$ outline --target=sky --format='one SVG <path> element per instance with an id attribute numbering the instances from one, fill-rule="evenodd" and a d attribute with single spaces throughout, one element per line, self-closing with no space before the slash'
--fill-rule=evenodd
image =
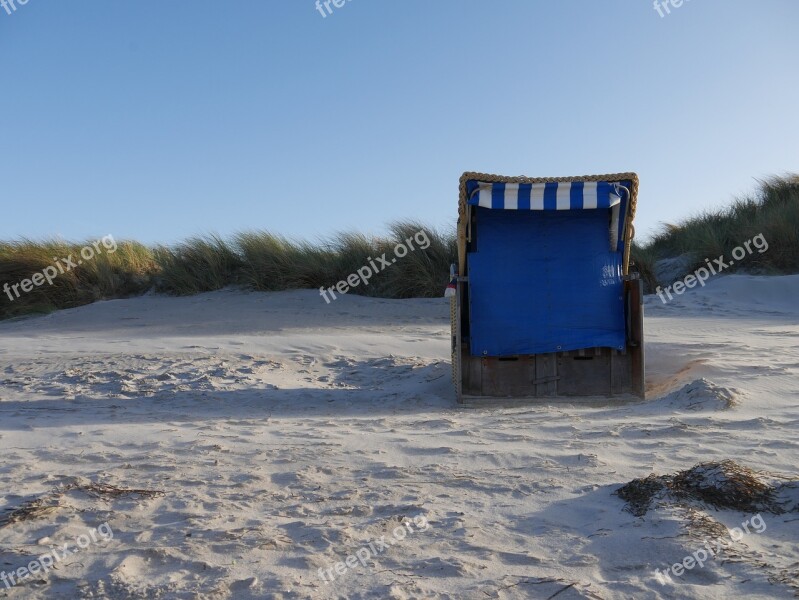
<path id="1" fill-rule="evenodd" d="M 79 241 L 103 236 L 171 244 L 195 235 L 263 229 L 295 238 L 316 239 L 344 230 L 381 234 L 392 221 L 413 219 L 437 228 L 452 227 L 457 217 L 458 178 L 465 171 L 547 177 L 636 171 L 641 179 L 636 229 L 640 238 L 702 210 L 719 207 L 752 190 L 759 178 L 799 170 L 799 35 L 799 3 L 794 0 L 688 0 L 661 16 L 650 0 L 349 0 L 323 17 L 312 0 L 70 0 L 17 0 L 0 14 L 0 239 L 59 237 Z"/>

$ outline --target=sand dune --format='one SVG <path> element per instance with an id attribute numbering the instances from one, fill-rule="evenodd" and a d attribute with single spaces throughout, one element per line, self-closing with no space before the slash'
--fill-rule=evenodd
<path id="1" fill-rule="evenodd" d="M 346 296 L 328 306 L 314 291 L 255 293 L 227 290 L 185 298 L 151 296 L 106 302 L 0 325 L 0 571 L 11 572 L 106 522 L 114 538 L 95 542 L 10 588 L 0 584 L 0 598 L 559 598 L 791 598 L 799 589 L 799 514 L 762 514 L 767 529 L 736 542 L 718 557 L 662 585 L 654 575 L 702 546 L 702 532 L 732 529 L 750 515 L 703 506 L 662 505 L 637 518 L 613 492 L 631 479 L 686 469 L 700 462 L 733 459 L 753 468 L 797 478 L 799 398 L 799 277 L 727 276 L 663 305 L 656 295 L 645 300 L 649 399 L 644 403 L 591 407 L 570 405 L 464 409 L 456 406 L 450 380 L 448 306 L 443 300 L 385 300 Z M 333 567 L 383 535 L 392 544 L 338 575 Z M 332 568 L 336 581 L 325 582 L 318 573 Z"/>

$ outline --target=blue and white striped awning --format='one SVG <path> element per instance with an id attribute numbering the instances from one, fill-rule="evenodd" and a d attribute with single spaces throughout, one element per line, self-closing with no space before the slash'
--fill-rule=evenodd
<path id="1" fill-rule="evenodd" d="M 605 182 L 580 182 L 520 183 L 494 183 L 470 181 L 468 204 L 491 209 L 522 210 L 532 210 L 536 211 L 555 210 L 608 209 L 619 205 L 621 198 L 618 184 Z"/>

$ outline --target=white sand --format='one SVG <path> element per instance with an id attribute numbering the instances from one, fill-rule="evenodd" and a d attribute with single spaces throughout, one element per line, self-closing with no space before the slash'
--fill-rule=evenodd
<path id="1" fill-rule="evenodd" d="M 37 575 L 8 590 L 0 582 L 0 598 L 554 598 L 791 598 L 797 590 L 775 580 L 791 578 L 799 586 L 799 513 L 763 516 L 767 531 L 748 535 L 727 554 L 662 586 L 653 575 L 701 547 L 682 507 L 660 507 L 637 519 L 612 492 L 632 478 L 687 469 L 699 462 L 732 458 L 750 467 L 797 476 L 799 409 L 799 277 L 727 276 L 663 306 L 657 296 L 647 297 L 646 323 L 649 400 L 642 404 L 593 408 L 574 406 L 464 409 L 456 406 L 450 380 L 448 306 L 444 300 L 379 300 L 350 296 L 326 305 L 316 292 L 250 293 L 228 290 L 186 298 L 146 297 L 102 303 L 0 325 L 0 515 L 65 484 L 97 483 L 164 491 L 158 498 L 96 497 L 75 489 L 54 497 L 55 508 L 35 518 L 0 526 L 0 571 L 12 572 L 38 556 L 107 521 L 115 537 L 65 558 L 47 577 Z M 431 523 L 327 585 L 317 574 L 419 514 Z M 702 508 L 698 512 L 733 528 L 752 515 Z"/>

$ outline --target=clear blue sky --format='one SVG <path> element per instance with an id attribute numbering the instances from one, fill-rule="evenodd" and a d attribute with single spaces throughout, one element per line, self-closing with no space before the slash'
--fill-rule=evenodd
<path id="1" fill-rule="evenodd" d="M 0 8 L 0 239 L 57 236 L 78 240 L 106 234 L 148 242 L 174 242 L 199 233 L 264 229 L 304 238 L 350 229 L 379 233 L 392 219 L 413 218 L 441 227 L 455 222 L 458 178 L 465 169 L 536 177 L 636 170 L 642 182 L 637 228 L 641 234 L 752 189 L 755 178 L 799 169 L 799 3 L 794 0 L 690 0 L 661 19 L 650 0 L 380 0 L 352 0 L 323 19 L 311 0 L 174 0 L 168 1 L 30 0 L 11 14 Z"/>

